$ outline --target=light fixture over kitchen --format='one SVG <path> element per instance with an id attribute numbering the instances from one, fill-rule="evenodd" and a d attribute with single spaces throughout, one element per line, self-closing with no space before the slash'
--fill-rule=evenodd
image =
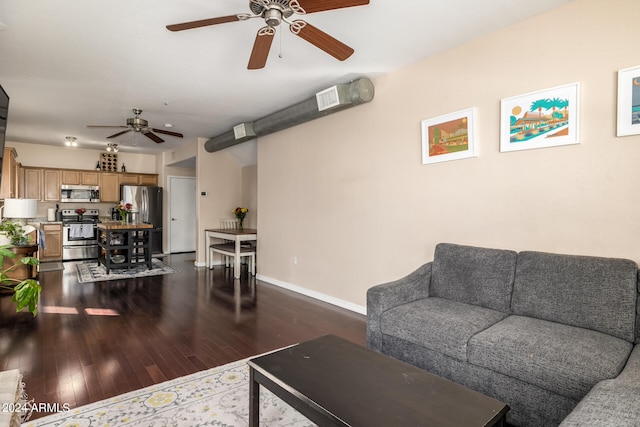
<path id="1" fill-rule="evenodd" d="M 112 143 L 108 143 L 107 146 L 106 150 L 110 152 L 112 152 L 116 153 L 119 151 L 118 146 L 118 144 Z"/>
<path id="2" fill-rule="evenodd" d="M 66 136 L 65 139 L 66 139 L 65 144 L 66 146 L 73 147 L 77 147 L 77 138 L 73 136 Z"/>

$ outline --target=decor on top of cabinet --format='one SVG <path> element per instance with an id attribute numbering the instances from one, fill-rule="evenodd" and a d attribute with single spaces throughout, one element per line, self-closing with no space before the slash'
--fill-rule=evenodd
<path id="1" fill-rule="evenodd" d="M 118 172 L 117 161 L 118 156 L 116 153 L 108 152 L 104 152 L 100 154 L 100 165 L 102 171 L 111 172 Z"/>
<path id="2" fill-rule="evenodd" d="M 248 208 L 241 207 L 237 207 L 231 212 L 235 214 L 235 215 L 238 220 L 238 229 L 242 230 L 243 228 L 243 224 L 245 217 L 248 212 Z"/>
<path id="3" fill-rule="evenodd" d="M 467 158 L 476 157 L 474 130 L 474 109 L 473 108 L 443 115 L 422 121 L 422 163 L 427 164 Z"/>
<path id="4" fill-rule="evenodd" d="M 640 134 L 640 66 L 618 70 L 618 77 L 617 136 L 635 135 Z"/>
<path id="5" fill-rule="evenodd" d="M 578 135 L 579 105 L 579 82 L 542 90 L 501 100 L 500 152 L 550 147 L 579 143 Z"/>

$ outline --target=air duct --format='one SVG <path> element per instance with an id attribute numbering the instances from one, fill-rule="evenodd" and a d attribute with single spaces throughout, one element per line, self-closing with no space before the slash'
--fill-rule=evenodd
<path id="1" fill-rule="evenodd" d="M 372 82 L 366 78 L 361 78 L 350 83 L 337 85 L 317 93 L 314 97 L 293 105 L 250 123 L 242 123 L 236 126 L 231 130 L 210 139 L 204 145 L 206 151 L 213 152 L 262 136 L 266 135 L 328 115 L 349 108 L 371 101 L 374 96 L 374 88 Z"/>

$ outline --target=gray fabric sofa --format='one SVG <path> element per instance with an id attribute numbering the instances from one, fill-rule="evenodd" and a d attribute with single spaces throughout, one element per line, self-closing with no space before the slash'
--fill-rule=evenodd
<path id="1" fill-rule="evenodd" d="M 370 288 L 367 294 L 367 347 L 442 376 L 509 404 L 508 422 L 517 426 L 640 426 L 640 351 L 637 345 L 640 340 L 640 324 L 638 270 L 635 262 L 623 259 L 554 254 L 530 251 L 519 252 L 442 243 L 435 248 L 434 259 L 402 279 Z"/>

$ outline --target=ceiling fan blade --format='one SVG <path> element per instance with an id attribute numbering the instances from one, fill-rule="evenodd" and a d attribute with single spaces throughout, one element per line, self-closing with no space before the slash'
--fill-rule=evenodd
<path id="1" fill-rule="evenodd" d="M 298 5 L 307 13 L 311 13 L 350 7 L 365 5 L 369 4 L 369 0 L 297 0 Z"/>
<path id="2" fill-rule="evenodd" d="M 183 136 L 183 134 L 176 132 L 168 131 L 160 129 L 157 129 L 153 128 L 152 130 L 157 133 L 167 134 L 168 135 L 182 138 Z"/>
<path id="3" fill-rule="evenodd" d="M 107 137 L 108 138 L 113 138 L 121 135 L 131 131 L 131 129 L 127 129 L 127 130 L 120 132 L 117 133 Z"/>
<path id="4" fill-rule="evenodd" d="M 153 133 L 149 131 L 145 133 L 142 134 L 157 143 L 161 143 L 165 141 Z"/>
<path id="5" fill-rule="evenodd" d="M 257 33 L 247 68 L 251 70 L 264 68 L 266 63 L 275 32 L 275 30 L 271 27 L 267 26 L 260 29 Z"/>
<path id="6" fill-rule="evenodd" d="M 92 128 L 127 128 L 127 126 L 123 126 L 107 125 L 87 125 L 87 127 Z"/>
<path id="7" fill-rule="evenodd" d="M 295 20 L 290 27 L 291 32 L 297 35 L 332 56 L 341 61 L 343 61 L 350 57 L 355 51 L 350 47 L 321 30 L 306 22 L 301 20 Z"/>
<path id="8" fill-rule="evenodd" d="M 166 26 L 167 29 L 171 31 L 179 31 L 197 28 L 207 26 L 221 24 L 231 22 L 239 21 L 241 19 L 236 15 L 226 16 L 220 17 L 201 20 L 187 22 L 169 25 Z"/>

